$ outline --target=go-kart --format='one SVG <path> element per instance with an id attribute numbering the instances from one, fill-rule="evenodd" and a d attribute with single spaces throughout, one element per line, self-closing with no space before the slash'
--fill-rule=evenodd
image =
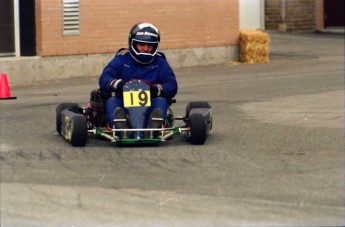
<path id="1" fill-rule="evenodd" d="M 74 146 L 85 146 L 88 139 L 88 135 L 92 135 L 97 138 L 102 138 L 114 143 L 126 145 L 135 144 L 156 144 L 166 140 L 172 136 L 184 134 L 187 139 L 193 144 L 204 144 L 208 134 L 212 128 L 212 109 L 208 102 L 204 101 L 194 101 L 189 103 L 186 108 L 186 112 L 184 116 L 175 116 L 170 108 L 172 103 L 176 103 L 176 100 L 170 100 L 169 107 L 165 119 L 161 119 L 162 123 L 160 128 L 149 128 L 145 127 L 146 112 L 151 105 L 151 99 L 150 84 L 143 80 L 131 80 L 126 83 L 123 88 L 123 94 L 124 106 L 128 114 L 127 118 L 131 123 L 131 127 L 123 129 L 113 128 L 109 127 L 105 106 L 106 101 L 113 95 L 98 89 L 92 91 L 90 97 L 87 107 L 83 108 L 76 103 L 62 103 L 57 106 L 56 111 L 56 131 Z M 184 122 L 178 126 L 174 126 L 177 121 Z"/>

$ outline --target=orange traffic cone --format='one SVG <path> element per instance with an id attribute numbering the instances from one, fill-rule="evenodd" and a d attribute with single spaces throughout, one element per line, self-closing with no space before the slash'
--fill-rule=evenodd
<path id="1" fill-rule="evenodd" d="M 0 99 L 15 99 L 18 97 L 12 97 L 11 94 L 8 82 L 7 75 L 4 73 L 1 74 L 0 83 Z"/>

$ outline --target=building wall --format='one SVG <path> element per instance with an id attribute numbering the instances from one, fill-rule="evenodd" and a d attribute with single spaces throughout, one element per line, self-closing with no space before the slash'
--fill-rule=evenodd
<path id="1" fill-rule="evenodd" d="M 271 30 L 304 31 L 311 31 L 315 30 L 316 26 L 316 21 L 315 17 L 316 11 L 316 0 L 265 0 L 265 21 L 266 29 Z"/>
<path id="2" fill-rule="evenodd" d="M 316 30 L 320 31 L 324 29 L 324 0 L 315 0 L 315 5 L 316 9 L 315 10 L 316 15 L 315 21 L 316 19 Z"/>
<path id="3" fill-rule="evenodd" d="M 191 48 L 202 47 L 211 47 L 237 45 L 239 37 L 239 0 L 191 0 L 187 1 L 183 0 L 166 1 L 158 0 L 147 0 L 143 1 L 133 0 L 120 1 L 122 0 L 104 1 L 84 0 L 80 1 L 80 35 L 74 36 L 63 36 L 62 31 L 62 0 L 36 0 L 36 35 L 37 55 L 43 56 L 62 55 L 83 54 L 106 53 L 113 52 L 122 47 L 127 47 L 127 39 L 130 28 L 136 23 L 142 21 L 154 23 L 160 29 L 161 35 L 161 49 Z"/>

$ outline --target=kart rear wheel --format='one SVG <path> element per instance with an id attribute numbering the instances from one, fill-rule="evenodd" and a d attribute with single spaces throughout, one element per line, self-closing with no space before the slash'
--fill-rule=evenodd
<path id="1" fill-rule="evenodd" d="M 59 134 L 61 134 L 61 111 L 69 107 L 78 107 L 80 106 L 76 103 L 62 103 L 58 105 L 56 109 L 56 129 Z"/>
<path id="2" fill-rule="evenodd" d="M 197 108 L 211 108 L 210 104 L 208 102 L 204 101 L 195 101 L 191 102 L 187 105 L 186 110 L 186 118 L 188 119 L 190 111 L 192 110 L 190 109 Z"/>
<path id="3" fill-rule="evenodd" d="M 87 141 L 87 124 L 86 120 L 84 116 L 80 115 L 81 116 L 75 116 L 72 118 L 71 125 L 70 133 L 69 137 L 72 145 L 80 147 L 81 146 L 85 146 L 85 145 Z"/>
<path id="4" fill-rule="evenodd" d="M 191 143 L 196 145 L 200 145 L 204 144 L 205 140 L 206 140 L 207 132 L 206 124 L 204 118 L 202 114 L 194 114 L 189 117 L 190 132 L 190 139 Z"/>

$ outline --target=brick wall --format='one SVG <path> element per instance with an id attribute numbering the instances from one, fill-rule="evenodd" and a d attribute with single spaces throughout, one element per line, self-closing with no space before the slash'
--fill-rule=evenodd
<path id="1" fill-rule="evenodd" d="M 311 31 L 315 30 L 316 26 L 315 12 L 316 8 L 315 4 L 315 0 L 265 0 L 265 21 L 266 29 L 271 30 L 278 30 L 280 25 L 284 25 L 287 31 Z"/>
<path id="2" fill-rule="evenodd" d="M 147 21 L 153 23 L 160 29 L 161 35 L 161 49 L 180 48 L 207 47 L 218 46 L 237 45 L 239 36 L 239 0 L 215 0 L 211 1 L 207 0 L 176 0 L 172 1 L 152 0 L 129 0 L 123 1 L 119 0 L 107 1 L 84 0 L 80 1 L 80 35 L 76 36 L 63 36 L 62 31 L 62 11 L 61 0 L 36 0 L 36 32 L 37 54 L 43 56 L 79 54 L 106 53 L 113 52 L 122 47 L 127 47 L 127 39 L 130 28 L 136 23 L 140 21 Z"/>
<path id="3" fill-rule="evenodd" d="M 281 5 L 280 0 L 265 0 L 265 25 L 266 29 L 273 30 L 277 30 L 280 23 L 282 23 L 281 12 Z"/>

